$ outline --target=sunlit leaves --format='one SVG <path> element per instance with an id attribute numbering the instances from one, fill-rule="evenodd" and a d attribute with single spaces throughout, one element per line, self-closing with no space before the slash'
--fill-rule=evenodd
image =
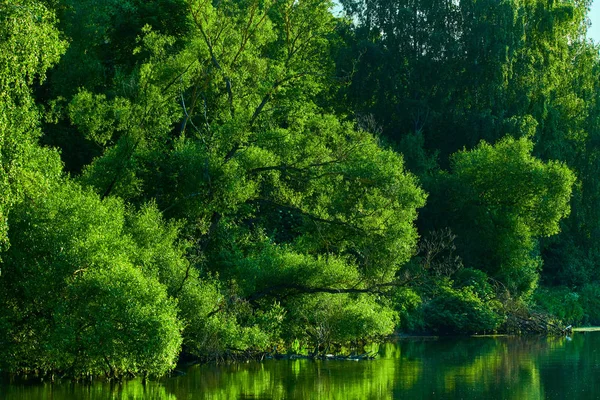
<path id="1" fill-rule="evenodd" d="M 3 345 L 0 359 L 4 369 L 17 372 L 36 368 L 46 372 L 61 370 L 72 376 L 95 374 L 118 376 L 135 371 L 161 375 L 171 369 L 180 350 L 183 322 L 175 298 L 185 281 L 186 262 L 181 259 L 183 250 L 174 243 L 176 235 L 172 227 L 163 226 L 161 220 L 155 216 L 147 229 L 153 229 L 153 239 L 144 237 L 144 227 L 153 212 L 151 206 L 138 215 L 127 215 L 130 222 L 126 225 L 126 212 L 121 202 L 114 199 L 102 201 L 94 194 L 68 181 L 57 179 L 47 193 L 29 198 L 15 207 L 9 218 L 11 248 L 4 253 L 0 283 L 0 296 Z M 147 246 L 148 240 L 153 240 L 156 249 Z"/>
<path id="2" fill-rule="evenodd" d="M 59 38 L 59 33 L 53 25 L 54 17 L 52 13 L 39 3 L 34 1 L 17 2 L 10 0 L 3 0 L 0 4 L 0 81 L 0 245 L 5 243 L 6 235 L 6 217 L 14 202 L 20 201 L 27 188 L 33 188 L 36 180 L 45 181 L 39 168 L 46 168 L 50 171 L 59 164 L 54 160 L 55 154 L 36 148 L 35 141 L 39 137 L 38 125 L 38 115 L 34 108 L 29 86 L 36 81 L 44 82 L 47 69 L 54 64 L 65 50 L 67 44 Z M 42 166 L 45 160 L 50 165 Z"/>
<path id="3" fill-rule="evenodd" d="M 571 192 L 575 179 L 574 173 L 563 164 L 556 162 L 543 162 L 531 155 L 533 144 L 527 137 L 517 140 L 507 137 L 494 146 L 482 142 L 475 150 L 459 152 L 453 156 L 451 183 L 450 207 L 463 215 L 473 218 L 474 223 L 470 224 L 459 218 L 452 218 L 468 265 L 485 270 L 501 280 L 512 291 L 529 293 L 537 280 L 538 264 L 534 251 L 535 238 L 556 234 L 559 230 L 559 221 L 569 214 Z"/>

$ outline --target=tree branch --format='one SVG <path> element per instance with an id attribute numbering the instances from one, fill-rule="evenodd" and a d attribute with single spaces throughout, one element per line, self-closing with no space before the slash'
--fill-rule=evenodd
<path id="1" fill-rule="evenodd" d="M 318 287 L 313 287 L 299 284 L 287 283 L 280 284 L 268 287 L 247 297 L 245 300 L 249 302 L 254 303 L 261 298 L 268 296 L 272 296 L 280 298 L 304 294 L 324 293 L 335 294 L 348 294 L 352 293 L 356 294 L 365 293 L 382 293 L 382 289 L 390 287 L 397 287 L 406 286 L 410 281 L 393 281 L 374 285 L 370 287 L 360 289 L 358 288 L 340 288 Z M 282 295 L 276 295 L 282 292 L 289 292 Z"/>
<path id="2" fill-rule="evenodd" d="M 287 205 L 283 205 L 267 199 L 261 198 L 263 199 L 254 199 L 249 202 L 269 204 L 301 215 L 315 222 L 320 222 L 329 224 L 334 225 L 343 226 L 353 230 L 365 233 L 367 232 L 363 229 L 353 225 L 351 223 L 339 220 L 335 220 L 325 219 L 309 213 L 299 208 Z"/>
<path id="3" fill-rule="evenodd" d="M 235 115 L 235 111 L 233 103 L 233 96 L 231 79 L 227 75 L 221 66 L 215 55 L 213 46 L 211 41 L 204 29 L 202 23 L 198 19 L 197 13 L 191 11 L 193 18 L 194 22 L 199 30 L 208 48 L 212 63 L 223 75 L 226 84 L 226 88 L 228 95 L 228 99 L 230 107 L 230 112 L 232 117 L 236 116 Z"/>
<path id="4" fill-rule="evenodd" d="M 304 76 L 306 74 L 303 72 L 295 74 L 286 77 L 280 80 L 275 81 L 273 85 L 269 91 L 265 94 L 261 102 L 257 107 L 254 112 L 250 120 L 250 126 L 254 125 L 255 122 L 261 112 L 270 99 L 274 92 L 283 84 L 287 82 Z"/>
<path id="5" fill-rule="evenodd" d="M 309 171 L 310 168 L 315 168 L 322 167 L 343 162 L 343 160 L 333 160 L 319 163 L 315 163 L 307 165 L 301 168 L 292 166 L 293 165 L 286 164 L 270 166 L 260 167 L 252 169 L 247 172 L 250 174 L 254 174 L 262 172 L 276 170 L 281 171 L 285 171 L 304 172 Z"/>

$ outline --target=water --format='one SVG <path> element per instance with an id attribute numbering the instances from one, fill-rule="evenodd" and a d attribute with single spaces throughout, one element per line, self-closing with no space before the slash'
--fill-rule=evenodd
<path id="1" fill-rule="evenodd" d="M 515 337 L 444 338 L 435 340 L 413 339 L 380 345 L 378 359 L 369 361 L 330 360 L 324 361 L 298 360 L 271 360 L 230 365 L 201 365 L 188 368 L 185 376 L 167 378 L 143 385 L 139 379 L 116 385 L 100 381 L 92 384 L 54 383 L 40 383 L 32 384 L 6 380 L 0 383 L 0 398 L 25 400 L 42 399 L 170 399 L 390 399 L 600 399 L 600 332 L 575 332 L 571 338 Z"/>

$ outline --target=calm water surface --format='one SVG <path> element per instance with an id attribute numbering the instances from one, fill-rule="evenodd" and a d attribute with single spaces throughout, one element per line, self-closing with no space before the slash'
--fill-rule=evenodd
<path id="1" fill-rule="evenodd" d="M 26 384 L 5 380 L 0 383 L 0 399 L 34 399 L 173 399 L 456 399 L 600 399 L 600 332 L 575 332 L 571 338 L 512 337 L 442 338 L 435 340 L 402 340 L 380 346 L 378 359 L 370 361 L 340 361 L 272 360 L 223 366 L 206 365 L 187 368 L 185 376 L 164 379 L 143 385 L 138 379 L 117 385 L 99 382 L 89 385 L 66 383 L 53 384 L 48 383 Z"/>

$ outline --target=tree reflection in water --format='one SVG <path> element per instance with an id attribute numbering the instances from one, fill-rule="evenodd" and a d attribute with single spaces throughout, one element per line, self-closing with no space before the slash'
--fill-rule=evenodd
<path id="1" fill-rule="evenodd" d="M 49 398 L 60 400 L 74 398 L 95 400 L 120 398 L 135 399 L 232 399 L 251 398 L 274 399 L 375 399 L 398 398 L 540 399 L 572 397 L 593 398 L 600 396 L 600 386 L 595 379 L 600 372 L 600 333 L 575 333 L 571 341 L 561 337 L 501 337 L 414 339 L 404 340 L 379 346 L 379 358 L 371 361 L 351 361 L 273 360 L 225 365 L 202 365 L 189 368 L 185 376 L 169 378 L 143 385 L 139 379 L 115 385 L 104 382 L 89 384 L 57 383 L 27 384 L 17 381 L 4 381 L 0 386 L 2 398 L 27 400 Z"/>

